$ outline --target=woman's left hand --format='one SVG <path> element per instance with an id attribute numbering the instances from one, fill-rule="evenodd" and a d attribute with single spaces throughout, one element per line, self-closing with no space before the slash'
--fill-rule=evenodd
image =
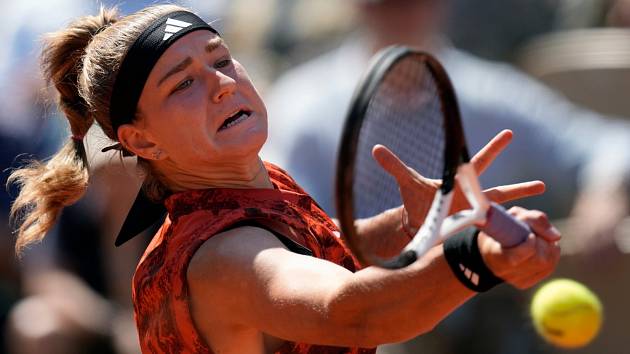
<path id="1" fill-rule="evenodd" d="M 426 178 L 405 164 L 392 152 L 384 146 L 376 145 L 372 152 L 374 158 L 383 168 L 397 180 L 405 209 L 408 213 L 408 219 L 411 226 L 417 228 L 421 225 L 429 209 L 436 191 L 441 186 L 441 180 Z M 545 189 L 544 183 L 540 181 L 529 181 L 527 182 L 498 186 L 484 190 L 484 194 L 488 199 L 497 203 L 502 203 L 543 193 Z M 503 130 L 487 143 L 471 160 L 477 175 L 481 175 L 492 163 L 499 154 L 508 146 L 511 141 L 513 134 L 510 130 Z M 456 186 L 455 193 L 449 214 L 468 208 L 469 204 L 458 186 Z"/>

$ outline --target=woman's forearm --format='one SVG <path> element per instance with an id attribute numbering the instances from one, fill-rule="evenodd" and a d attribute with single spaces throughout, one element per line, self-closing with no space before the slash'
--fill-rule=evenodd
<path id="1" fill-rule="evenodd" d="M 350 344 L 368 346 L 405 340 L 429 331 L 455 309 L 475 294 L 464 286 L 454 276 L 443 254 L 442 244 L 430 250 L 425 256 L 406 268 L 398 270 L 389 270 L 376 267 L 368 267 L 358 272 L 338 291 L 330 305 L 330 314 L 338 317 L 334 322 L 342 325 L 346 329 L 345 333 Z"/>

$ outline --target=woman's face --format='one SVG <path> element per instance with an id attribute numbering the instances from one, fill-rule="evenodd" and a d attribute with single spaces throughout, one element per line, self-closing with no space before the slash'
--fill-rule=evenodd
<path id="1" fill-rule="evenodd" d="M 201 30 L 192 32 L 178 40 L 165 51 L 152 70 L 142 92 L 138 106 L 141 118 L 135 123 L 149 141 L 168 159 L 180 168 L 193 170 L 208 164 L 237 162 L 243 159 L 257 155 L 267 136 L 267 115 L 265 106 L 241 64 L 234 60 L 222 39 L 209 31 Z"/>

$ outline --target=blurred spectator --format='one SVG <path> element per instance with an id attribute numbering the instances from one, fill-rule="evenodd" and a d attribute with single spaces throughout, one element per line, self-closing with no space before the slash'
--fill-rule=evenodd
<path id="1" fill-rule="evenodd" d="M 559 3 L 564 0 L 486 0 L 479 2 L 464 0 L 449 0 L 452 8 L 444 27 L 445 31 L 456 47 L 484 58 L 495 60 L 512 60 L 515 50 L 524 42 L 531 38 L 550 31 L 556 27 Z M 570 0 L 566 2 L 576 3 L 584 2 L 580 0 Z"/>
<path id="2" fill-rule="evenodd" d="M 615 27 L 630 27 L 630 0 L 615 0 L 606 15 L 606 21 L 608 25 Z"/>
<path id="3" fill-rule="evenodd" d="M 562 97 L 508 65 L 486 61 L 455 49 L 441 33 L 450 2 L 435 0 L 355 0 L 361 28 L 338 48 L 288 72 L 280 78 L 266 96 L 270 122 L 270 135 L 262 156 L 283 166 L 330 213 L 334 213 L 334 176 L 339 137 L 353 91 L 366 68 L 369 57 L 379 49 L 397 43 L 418 47 L 435 55 L 442 61 L 450 75 L 456 90 L 471 152 L 476 151 L 498 131 L 508 128 L 515 132 L 512 144 L 482 177 L 482 183 L 489 186 L 533 179 L 542 179 L 548 187 L 544 196 L 524 201 L 524 205 L 544 210 L 556 217 L 571 215 L 573 227 L 567 236 L 579 240 L 582 249 L 595 253 L 599 250 L 614 251 L 613 232 L 623 218 L 629 214 L 627 187 L 630 169 L 630 128 L 626 122 L 606 118 L 572 104 Z M 509 327 L 509 316 L 520 316 L 512 297 L 499 297 L 492 315 L 500 317 L 502 335 L 493 336 L 493 340 L 467 345 L 452 339 L 442 350 L 457 352 L 512 353 L 541 352 L 532 332 L 518 334 L 520 327 Z M 456 327 L 465 328 L 472 337 L 481 333 L 476 330 L 485 327 L 477 310 L 485 305 L 480 299 L 478 305 L 467 306 L 458 314 L 457 322 L 445 325 L 445 331 Z"/>
<path id="4" fill-rule="evenodd" d="M 551 32 L 607 26 L 618 27 L 627 27 L 630 23 L 630 1 L 626 0 L 487 0 L 480 2 L 464 0 L 450 0 L 452 9 L 445 26 L 445 31 L 456 47 L 487 59 L 513 61 L 519 47 L 537 37 Z"/>
<path id="5" fill-rule="evenodd" d="M 316 1 L 304 0 L 231 0 L 230 5 L 222 8 L 223 14 L 228 18 L 225 22 L 221 16 L 215 17 L 223 36 L 227 38 L 230 44 L 230 49 L 237 59 L 248 68 L 248 73 L 255 83 L 258 89 L 264 91 L 275 78 L 277 73 L 332 48 L 340 42 L 354 23 L 351 3 L 332 0 L 320 0 Z M 194 3 L 203 2 L 198 0 L 188 0 Z"/>

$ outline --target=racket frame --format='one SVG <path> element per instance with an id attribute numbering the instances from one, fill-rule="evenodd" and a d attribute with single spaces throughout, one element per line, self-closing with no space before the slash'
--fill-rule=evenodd
<path id="1" fill-rule="evenodd" d="M 513 232 L 515 226 L 520 234 L 514 241 L 505 235 L 506 244 L 514 245 L 520 243 L 529 233 L 529 228 L 521 222 L 514 226 L 514 219 L 508 215 L 502 207 L 488 201 L 483 194 L 476 172 L 471 164 L 454 89 L 446 71 L 438 61 L 430 55 L 404 46 L 391 46 L 381 51 L 370 61 L 369 68 L 364 75 L 355 93 L 343 128 L 337 164 L 336 197 L 337 214 L 344 242 L 348 245 L 357 259 L 364 265 L 372 264 L 391 269 L 402 268 L 412 263 L 432 247 L 454 234 L 470 226 L 475 225 L 483 229 L 488 224 L 488 215 L 493 215 L 497 225 L 489 225 L 493 231 L 506 233 Z M 367 110 L 374 95 L 390 69 L 407 56 L 415 56 L 424 63 L 435 79 L 442 113 L 444 118 L 444 162 L 441 185 L 435 195 L 424 222 L 414 237 L 397 257 L 388 260 L 363 253 L 355 225 L 353 200 L 354 196 L 353 182 L 355 178 L 354 168 L 356 160 L 360 132 Z M 452 201 L 456 182 L 460 187 L 471 208 L 447 217 Z"/>

